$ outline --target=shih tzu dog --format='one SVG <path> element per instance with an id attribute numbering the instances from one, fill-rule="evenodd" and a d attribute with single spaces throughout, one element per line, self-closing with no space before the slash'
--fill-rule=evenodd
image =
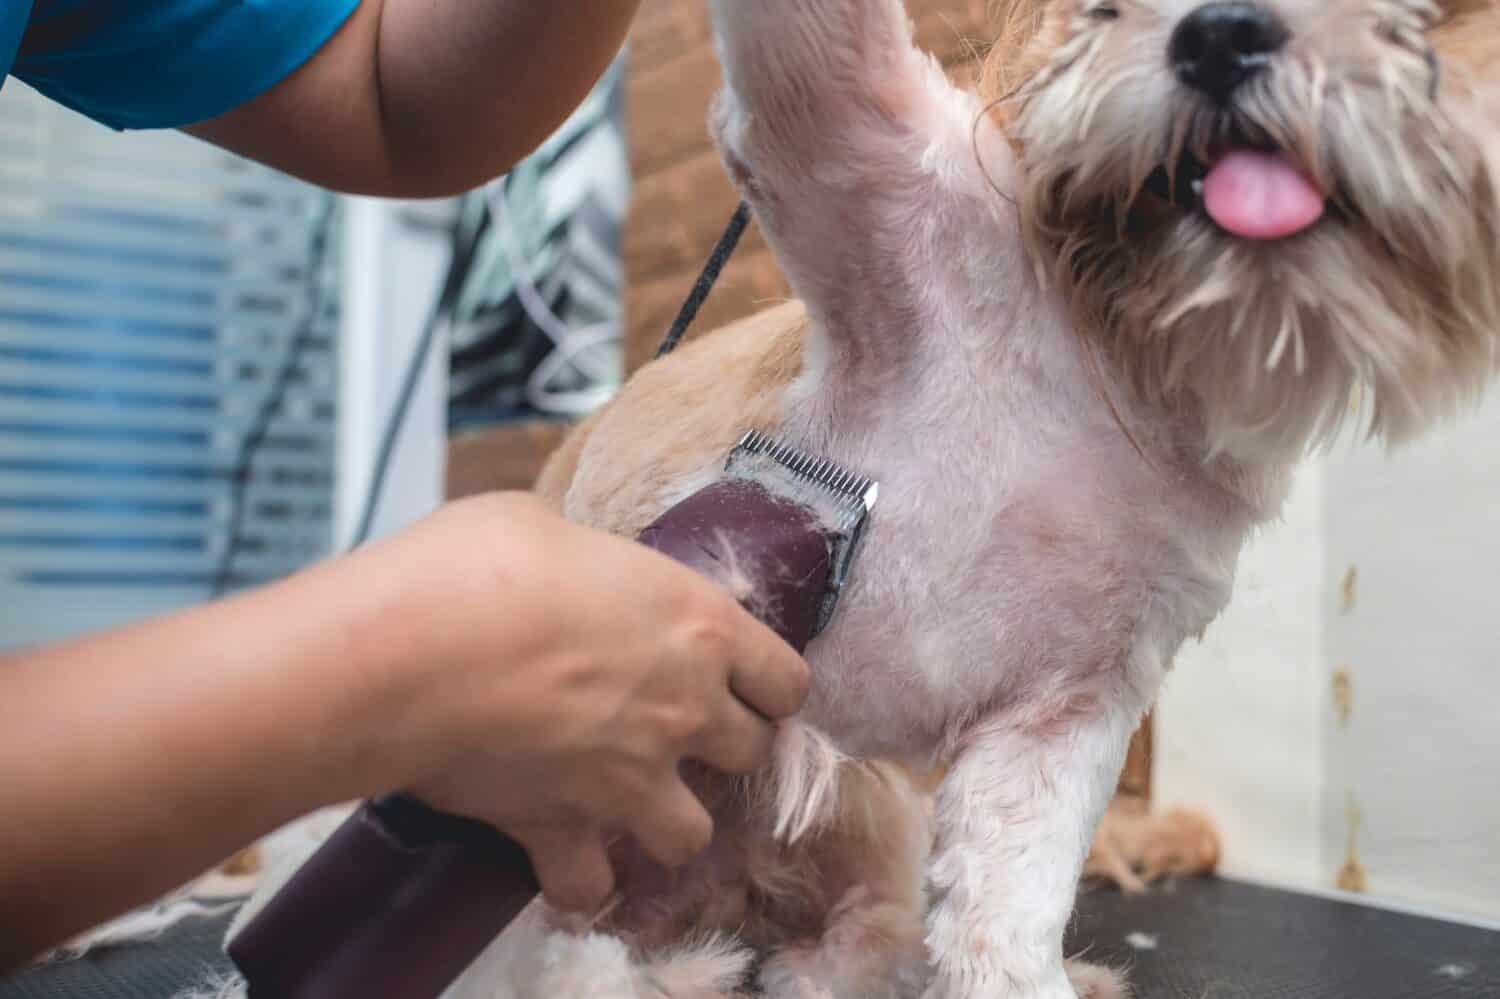
<path id="1" fill-rule="evenodd" d="M 629 536 L 718 475 L 723 457 L 745 430 L 760 429 L 881 480 L 881 502 L 837 617 L 809 651 L 815 686 L 801 719 L 783 732 L 773 772 L 746 786 L 704 777 L 699 787 L 719 823 L 711 851 L 681 872 L 622 863 L 617 906 L 583 926 L 534 906 L 452 989 L 450 997 L 712 999 L 760 993 L 777 999 L 1106 999 L 1124 989 L 1114 972 L 1065 961 L 1064 936 L 1095 827 L 1111 798 L 1130 739 L 1180 646 L 1206 629 L 1229 599 L 1238 554 L 1254 530 L 1276 518 L 1298 461 L 1349 423 L 1391 443 L 1404 440 L 1475 399 L 1494 371 L 1500 338 L 1500 12 L 1486 0 L 1009 0 L 977 94 L 961 91 L 916 47 L 900 0 L 709 0 L 727 84 L 712 117 L 721 150 L 799 299 L 701 340 L 643 371 L 563 446 L 538 487 L 572 519 Z M 933 797 L 908 775 L 942 770 Z"/>

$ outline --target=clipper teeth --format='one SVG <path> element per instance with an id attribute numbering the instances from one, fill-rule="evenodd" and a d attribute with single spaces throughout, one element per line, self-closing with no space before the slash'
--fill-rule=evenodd
<path id="1" fill-rule="evenodd" d="M 871 478 L 857 475 L 829 460 L 818 458 L 757 431 L 752 431 L 745 434 L 730 456 L 731 465 L 737 456 L 751 454 L 767 457 L 797 477 L 830 491 L 845 509 L 846 527 L 852 528 L 871 511 L 878 495 L 878 484 Z"/>
<path id="2" fill-rule="evenodd" d="M 878 484 L 873 479 L 857 475 L 829 460 L 819 459 L 757 431 L 752 431 L 744 435 L 728 457 L 726 464 L 731 471 L 739 459 L 752 455 L 766 458 L 791 476 L 826 492 L 838 518 L 838 536 L 833 539 L 828 588 L 820 607 L 814 635 L 821 633 L 827 625 L 847 581 L 851 565 L 867 525 L 867 520 L 878 496 Z"/>

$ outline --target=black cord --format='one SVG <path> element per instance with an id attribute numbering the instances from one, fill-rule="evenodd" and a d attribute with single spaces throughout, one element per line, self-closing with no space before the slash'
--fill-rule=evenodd
<path id="1" fill-rule="evenodd" d="M 752 217 L 748 203 L 742 200 L 736 210 L 657 353 L 658 359 L 674 351 L 679 345 L 720 276 L 729 259 L 737 247 Z"/>
<path id="2" fill-rule="evenodd" d="M 223 549 L 211 584 L 212 596 L 219 597 L 227 591 L 233 580 L 233 562 L 239 546 L 246 512 L 246 500 L 254 460 L 269 434 L 270 427 L 280 409 L 305 352 L 312 341 L 325 304 L 323 273 L 335 213 L 335 196 L 327 194 L 324 210 L 312 237 L 305 273 L 306 312 L 300 325 L 287 346 L 286 355 L 248 432 L 242 440 L 230 477 L 231 490 L 228 528 Z"/>
<path id="3" fill-rule="evenodd" d="M 490 224 L 487 208 L 474 226 L 471 236 L 465 241 L 462 211 L 451 229 L 452 248 L 447 276 L 429 317 L 422 336 L 408 361 L 398 399 L 384 430 L 359 523 L 350 547 L 356 548 L 369 540 L 397 442 L 439 330 L 449 321 L 470 270 L 481 239 Z"/>

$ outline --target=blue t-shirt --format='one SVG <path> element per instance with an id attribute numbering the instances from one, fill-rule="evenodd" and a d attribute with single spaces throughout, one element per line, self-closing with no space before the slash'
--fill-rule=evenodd
<path id="1" fill-rule="evenodd" d="M 338 30 L 360 0 L 0 0 L 0 84 L 8 73 L 64 105 L 116 129 L 175 128 L 213 117 L 266 92 L 309 59 Z"/>

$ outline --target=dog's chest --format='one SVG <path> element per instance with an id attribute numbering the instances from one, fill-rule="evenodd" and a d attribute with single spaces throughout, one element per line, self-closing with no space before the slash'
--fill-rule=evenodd
<path id="1" fill-rule="evenodd" d="M 1025 703 L 1098 680 L 1099 671 L 1124 662 L 1143 607 L 1142 590 L 1162 557 L 1155 537 L 1132 531 L 1132 515 L 1119 496 L 1136 485 L 1121 448 L 1069 413 L 1067 400 L 1044 397 L 1049 388 L 1019 380 L 1006 385 L 990 401 L 978 400 L 963 419 L 930 420 L 899 405 L 828 441 L 834 455 L 879 475 L 882 493 L 837 618 L 809 651 L 816 684 L 805 717 L 855 755 L 923 758 L 955 725 L 982 711 Z"/>

